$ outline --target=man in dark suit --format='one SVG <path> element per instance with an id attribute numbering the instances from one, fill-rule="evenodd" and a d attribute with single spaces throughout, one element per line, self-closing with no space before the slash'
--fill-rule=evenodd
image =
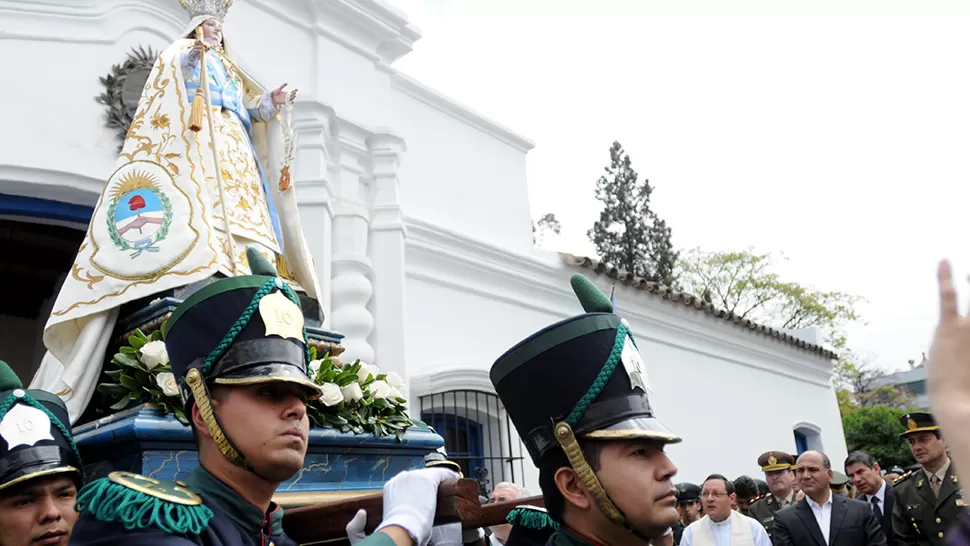
<path id="1" fill-rule="evenodd" d="M 777 512 L 774 521 L 773 537 L 774 546 L 886 546 L 886 538 L 869 504 L 832 493 L 830 486 L 833 475 L 829 458 L 820 452 L 808 451 L 799 456 L 796 466 L 796 475 L 805 497 L 793 506 Z"/>
<path id="2" fill-rule="evenodd" d="M 888 546 L 895 546 L 895 540 L 892 528 L 892 517 L 895 501 L 893 487 L 881 474 L 881 469 L 876 459 L 870 454 L 859 450 L 850 454 L 845 461 L 844 466 L 845 472 L 861 495 L 856 498 L 870 503 L 887 539 Z"/>

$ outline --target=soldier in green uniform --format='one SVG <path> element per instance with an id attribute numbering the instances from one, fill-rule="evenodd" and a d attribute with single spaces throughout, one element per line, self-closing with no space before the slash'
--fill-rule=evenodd
<path id="1" fill-rule="evenodd" d="M 701 487 L 695 484 L 685 482 L 676 485 L 677 493 L 678 512 L 680 516 L 679 520 L 673 528 L 673 540 L 675 545 L 679 544 L 682 535 L 685 528 L 695 521 L 701 518 Z"/>
<path id="2" fill-rule="evenodd" d="M 795 500 L 795 493 L 793 489 L 794 477 L 793 467 L 796 459 L 791 455 L 782 451 L 769 451 L 761 455 L 758 459 L 758 463 L 765 475 L 770 492 L 751 505 L 749 511 L 749 516 L 757 520 L 764 526 L 770 537 L 772 533 L 774 518 L 776 512 L 793 504 Z"/>
<path id="3" fill-rule="evenodd" d="M 561 527 L 549 540 L 550 546 L 566 546 L 598 544 L 603 546 L 646 545 L 655 540 L 672 544 L 671 527 L 677 522 L 676 491 L 671 480 L 677 469 L 664 452 L 664 446 L 681 440 L 657 420 L 648 400 L 645 368 L 628 324 L 614 313 L 610 300 L 584 276 L 575 274 L 570 281 L 586 313 L 547 327 L 511 348 L 494 363 L 489 377 L 539 471 L 539 481 L 548 515 Z"/>
<path id="4" fill-rule="evenodd" d="M 298 298 L 259 254 L 252 249 L 247 253 L 253 275 L 221 279 L 199 290 L 178 306 L 163 327 L 166 346 L 199 449 L 199 465 L 184 482 L 169 482 L 117 471 L 84 487 L 76 503 L 81 514 L 70 543 L 82 546 L 130 545 L 295 546 L 282 530 L 283 510 L 271 500 L 278 486 L 302 469 L 307 448 L 309 426 L 306 403 L 321 393 L 307 375 L 309 352 Z M 375 533 L 360 543 L 369 546 L 409 546 L 429 542 L 438 484 L 456 474 L 446 468 L 430 468 L 398 474 L 384 486 L 384 521 Z"/>
<path id="5" fill-rule="evenodd" d="M 7 364 L 0 360 L 0 437 L 3 441 L 0 445 L 0 546 L 22 546 L 42 544 L 50 546 L 67 546 L 77 517 L 74 506 L 78 489 L 82 481 L 82 466 L 80 456 L 70 433 L 68 411 L 62 400 L 54 394 L 40 390 L 25 390 L 17 376 Z"/>
<path id="6" fill-rule="evenodd" d="M 966 511 L 958 475 L 947 454 L 945 441 L 936 422 L 931 414 L 922 412 L 911 412 L 902 416 L 900 420 L 906 430 L 900 436 L 908 441 L 914 458 L 922 467 L 918 470 L 906 473 L 893 484 L 895 503 L 893 510 L 893 530 L 896 536 L 896 543 L 901 546 L 917 545 L 926 546 L 943 546 L 946 530 Z"/>

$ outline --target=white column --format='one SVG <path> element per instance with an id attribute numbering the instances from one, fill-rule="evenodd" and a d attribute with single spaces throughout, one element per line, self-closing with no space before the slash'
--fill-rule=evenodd
<path id="1" fill-rule="evenodd" d="M 332 136 L 333 110 L 318 103 L 299 104 L 294 112 L 294 128 L 298 134 L 298 149 L 295 161 L 294 184 L 297 192 L 302 230 L 314 262 L 321 292 L 317 297 L 325 315 L 324 328 L 331 328 L 331 266 L 333 243 L 333 205 L 334 185 L 331 181 L 339 177 L 339 166 L 333 159 L 335 143 Z"/>
<path id="2" fill-rule="evenodd" d="M 368 340 L 374 326 L 374 319 L 367 307 L 373 292 L 371 280 L 372 266 L 368 253 L 368 243 L 370 215 L 365 201 L 368 193 L 366 166 L 367 162 L 366 131 L 342 120 L 338 128 L 339 156 L 339 181 L 336 185 L 336 198 L 334 206 L 332 272 L 332 329 L 346 336 L 341 343 L 347 350 L 340 358 L 345 362 L 352 362 L 357 359 L 373 364 L 375 353 Z"/>
<path id="3" fill-rule="evenodd" d="M 383 372 L 395 372 L 403 378 L 407 378 L 405 356 L 405 241 L 407 236 L 400 204 L 400 184 L 398 173 L 402 154 L 407 150 L 404 140 L 386 130 L 379 130 L 367 140 L 370 158 L 372 193 L 369 253 L 373 264 L 374 293 L 371 305 L 375 319 L 375 328 L 370 338 L 376 354 L 376 361 Z"/>

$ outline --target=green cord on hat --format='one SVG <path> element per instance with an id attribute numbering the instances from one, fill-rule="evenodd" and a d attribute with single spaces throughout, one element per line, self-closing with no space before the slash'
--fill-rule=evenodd
<path id="1" fill-rule="evenodd" d="M 299 307 L 300 302 L 294 291 L 287 284 L 277 277 L 264 282 L 254 295 L 250 303 L 226 334 L 223 339 L 209 355 L 201 367 L 200 372 L 204 377 L 208 376 L 215 362 L 224 356 L 237 337 L 248 324 L 256 311 L 262 298 L 272 292 L 274 288 L 280 288 L 288 298 Z M 302 332 L 305 349 L 305 365 L 310 361 L 310 347 L 306 340 L 306 329 L 304 325 Z"/>
<path id="2" fill-rule="evenodd" d="M 628 331 L 625 325 L 619 324 L 617 330 L 614 346 L 607 361 L 585 395 L 579 400 L 574 408 L 565 421 L 572 428 L 576 428 L 579 422 L 589 407 L 602 392 L 606 386 L 618 364 L 621 362 L 623 349 Z"/>

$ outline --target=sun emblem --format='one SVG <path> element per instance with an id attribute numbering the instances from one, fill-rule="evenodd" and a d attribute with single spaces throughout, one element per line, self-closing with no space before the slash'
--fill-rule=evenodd
<path id="1" fill-rule="evenodd" d="M 777 462 L 777 458 L 773 455 L 770 455 L 768 459 L 768 464 L 771 465 L 776 465 L 778 461 Z"/>
<path id="2" fill-rule="evenodd" d="M 910 418 L 907 422 L 907 426 L 909 430 L 914 430 L 919 427 L 917 423 L 914 419 Z"/>
<path id="3" fill-rule="evenodd" d="M 161 191 L 157 179 L 145 170 L 133 168 L 119 174 L 118 181 L 108 194 L 111 201 L 107 213 L 107 226 L 112 242 L 122 250 L 132 250 L 131 259 L 137 258 L 145 252 L 158 252 L 157 243 L 166 238 L 172 221 L 172 206 L 167 196 Z"/>

